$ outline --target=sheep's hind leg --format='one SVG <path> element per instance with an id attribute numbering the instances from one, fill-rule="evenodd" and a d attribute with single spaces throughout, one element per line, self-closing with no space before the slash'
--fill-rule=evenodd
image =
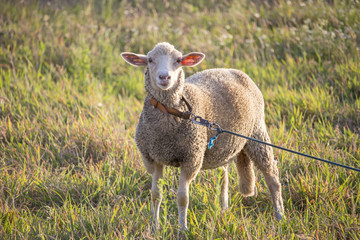
<path id="1" fill-rule="evenodd" d="M 277 167 L 277 163 L 274 159 L 273 151 L 272 147 L 266 145 L 251 141 L 249 141 L 245 146 L 245 150 L 247 155 L 253 160 L 257 168 L 260 169 L 264 176 L 267 185 L 271 194 L 275 211 L 275 216 L 277 220 L 281 220 L 283 216 L 284 209 L 283 208 L 283 202 L 281 194 L 281 186 L 279 178 L 279 171 Z M 255 138 L 270 143 L 270 139 L 265 129 L 264 125 L 257 133 L 252 136 Z"/>
<path id="2" fill-rule="evenodd" d="M 160 189 L 159 188 L 158 183 L 160 178 L 162 178 L 163 174 L 163 165 L 158 164 L 154 162 L 152 164 L 152 180 L 151 195 L 151 199 L 152 205 L 151 203 L 152 219 L 152 231 L 154 231 L 159 228 L 159 216 L 160 206 L 162 198 L 162 194 Z"/>
<path id="3" fill-rule="evenodd" d="M 220 205 L 221 204 L 222 211 L 225 211 L 228 207 L 228 164 L 222 167 L 223 169 L 221 184 Z"/>
<path id="4" fill-rule="evenodd" d="M 274 166 L 272 171 L 268 172 L 263 172 L 265 179 L 266 182 L 271 193 L 275 210 L 275 216 L 278 221 L 280 221 L 283 217 L 283 213 L 284 211 L 283 206 L 283 202 L 281 194 L 281 183 L 280 185 L 278 170 L 276 166 L 276 162 L 274 160 Z"/>
<path id="5" fill-rule="evenodd" d="M 241 151 L 237 156 L 236 166 L 237 168 L 239 180 L 239 189 L 241 194 L 246 197 L 251 196 L 257 195 L 257 191 L 255 183 L 255 176 L 254 172 L 253 163 L 250 159 L 244 152 L 245 151 Z"/>

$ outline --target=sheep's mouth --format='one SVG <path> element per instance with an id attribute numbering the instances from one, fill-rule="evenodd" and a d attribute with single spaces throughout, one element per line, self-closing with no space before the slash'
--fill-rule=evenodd
<path id="1" fill-rule="evenodd" d="M 170 86 L 170 82 L 168 81 L 157 81 L 157 83 L 158 87 L 164 90 L 168 89 Z"/>

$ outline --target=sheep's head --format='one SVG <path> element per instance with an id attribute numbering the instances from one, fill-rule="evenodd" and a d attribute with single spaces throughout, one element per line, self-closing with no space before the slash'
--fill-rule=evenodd
<path id="1" fill-rule="evenodd" d="M 174 46 L 168 43 L 164 42 L 158 44 L 146 55 L 137 54 L 125 52 L 121 54 L 124 60 L 130 64 L 136 66 L 147 66 L 148 68 L 151 83 L 150 83 L 153 88 L 157 88 L 161 90 L 167 90 L 173 87 L 178 80 L 183 66 L 187 66 L 192 67 L 198 65 L 205 57 L 204 53 L 197 52 L 193 52 L 183 56 L 182 53 L 175 49 Z"/>

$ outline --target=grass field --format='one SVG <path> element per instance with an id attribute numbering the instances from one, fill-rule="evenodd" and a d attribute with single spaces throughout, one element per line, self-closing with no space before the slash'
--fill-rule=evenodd
<path id="1" fill-rule="evenodd" d="M 91 1 L 0 1 L 0 239 L 174 239 L 178 230 L 176 200 L 178 169 L 168 168 L 162 182 L 164 198 L 161 207 L 161 230 L 153 235 L 150 230 L 150 194 L 151 178 L 146 172 L 134 141 L 134 133 L 145 95 L 143 69 L 130 67 L 119 57 L 122 51 L 146 53 L 159 41 L 168 41 L 184 52 L 201 51 L 207 55 L 206 61 L 194 69 L 186 69 L 186 75 L 208 68 L 219 67 L 237 68 L 247 73 L 261 89 L 265 98 L 267 126 L 273 143 L 360 169 L 360 2 L 335 0 L 284 1 L 280 0 L 254 1 L 179 0 Z M 271 198 L 261 174 L 257 172 L 258 197 L 243 198 L 238 192 L 238 181 L 235 166 L 231 165 L 229 198 L 231 207 L 222 215 L 219 203 L 221 170 L 201 172 L 190 187 L 189 226 L 187 239 L 360 239 L 360 174 L 281 151 L 274 150 L 280 169 L 286 219 L 278 224 L 274 218 Z"/>

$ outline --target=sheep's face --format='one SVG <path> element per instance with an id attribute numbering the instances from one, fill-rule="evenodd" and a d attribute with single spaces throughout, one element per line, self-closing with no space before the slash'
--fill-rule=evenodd
<path id="1" fill-rule="evenodd" d="M 162 90 L 167 90 L 173 87 L 177 80 L 178 80 L 181 69 L 181 61 L 182 57 L 181 53 L 176 50 L 168 54 L 160 54 L 156 52 L 151 51 L 147 56 L 148 68 L 151 80 L 151 84 L 153 88 L 158 88 Z"/>
<path id="2" fill-rule="evenodd" d="M 121 53 L 124 60 L 133 65 L 138 66 L 147 66 L 149 71 L 150 79 L 152 88 L 163 90 L 167 90 L 172 88 L 178 80 L 181 73 L 181 66 L 195 66 L 203 60 L 205 56 L 203 53 L 195 52 L 188 54 L 184 56 L 169 43 L 159 43 L 146 56 L 137 54 L 129 53 Z"/>

